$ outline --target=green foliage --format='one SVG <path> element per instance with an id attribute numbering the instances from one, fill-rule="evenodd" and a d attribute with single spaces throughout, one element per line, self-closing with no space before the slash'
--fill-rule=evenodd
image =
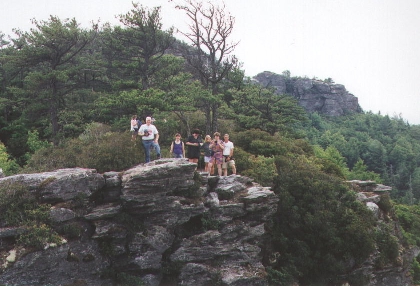
<path id="1" fill-rule="evenodd" d="M 233 98 L 231 105 L 234 112 L 233 115 L 241 128 L 247 129 L 258 128 L 267 132 L 272 135 L 279 131 L 284 129 L 283 126 L 290 125 L 305 119 L 305 114 L 302 108 L 296 103 L 296 99 L 287 95 L 279 95 L 274 93 L 273 91 L 251 83 L 242 89 L 232 91 Z"/>
<path id="2" fill-rule="evenodd" d="M 273 268 L 278 271 L 286 269 L 295 269 L 295 272 L 289 274 L 299 277 L 299 281 L 303 283 L 327 282 L 323 279 L 343 274 L 347 271 L 345 259 L 353 259 L 357 263 L 363 262 L 374 249 L 374 237 L 371 231 L 374 225 L 374 219 L 371 212 L 362 204 L 356 201 L 354 196 L 340 178 L 323 172 L 317 162 L 303 156 L 279 156 L 275 159 L 279 175 L 275 181 L 274 190 L 280 199 L 278 209 L 277 217 L 274 227 L 274 250 L 282 254 Z"/>
<path id="3" fill-rule="evenodd" d="M 280 271 L 276 270 L 271 267 L 266 267 L 267 273 L 267 277 L 270 284 L 271 285 L 292 285 L 292 283 L 294 279 L 293 275 L 284 270 Z"/>
<path id="4" fill-rule="evenodd" d="M 413 245 L 420 246 L 420 206 L 416 205 L 409 206 L 400 204 L 395 204 L 395 214 L 402 228 L 402 232 L 405 240 L 408 245 Z"/>
<path id="5" fill-rule="evenodd" d="M 379 252 L 379 256 L 375 262 L 375 266 L 380 269 L 383 268 L 389 264 L 395 264 L 396 260 L 399 255 L 399 249 L 398 238 L 392 235 L 392 229 L 389 229 L 394 226 L 382 225 L 377 229 L 376 234 L 376 242 Z"/>
<path id="6" fill-rule="evenodd" d="M 284 155 L 290 152 L 299 154 L 303 154 L 312 153 L 313 151 L 311 146 L 301 140 L 296 140 L 282 136 L 279 134 L 272 136 L 267 132 L 256 129 L 249 130 L 243 131 L 237 133 L 232 136 L 232 141 L 235 142 L 235 146 L 239 146 L 245 151 L 250 153 L 254 155 L 262 155 L 268 157 L 279 155 Z"/>
<path id="7" fill-rule="evenodd" d="M 415 198 L 420 199 L 420 167 L 416 167 L 413 172 L 412 177 L 411 186 L 413 194 Z"/>
<path id="8" fill-rule="evenodd" d="M 78 138 L 69 140 L 57 147 L 52 146 L 48 148 L 38 150 L 32 157 L 25 168 L 25 172 L 31 172 L 50 171 L 61 168 L 81 167 L 97 169 L 99 173 L 112 170 L 119 171 L 130 167 L 137 164 L 143 160 L 143 148 L 140 142 L 135 145 L 130 140 L 130 133 L 122 133 L 106 132 L 110 128 L 104 124 L 91 123 L 86 129 Z"/>
<path id="9" fill-rule="evenodd" d="M 272 186 L 277 173 L 274 157 L 255 156 L 251 155 L 248 159 L 250 161 L 249 163 L 252 168 L 244 170 L 242 173 L 244 175 L 254 179 L 258 183 L 264 186 Z"/>
<path id="10" fill-rule="evenodd" d="M 377 204 L 381 211 L 382 211 L 386 214 L 389 214 L 393 208 L 393 204 L 388 193 L 387 193 L 380 195 L 380 199 L 378 203 Z"/>
<path id="11" fill-rule="evenodd" d="M 370 211 L 354 199 L 354 195 L 343 183 L 344 179 L 372 180 L 393 186 L 393 198 L 412 203 L 420 198 L 420 128 L 404 122 L 401 118 L 377 115 L 370 112 L 336 117 L 328 117 L 315 113 L 306 116 L 294 97 L 282 95 L 244 80 L 244 73 L 236 58 L 223 53 L 219 61 L 216 53 L 207 53 L 205 60 L 211 65 L 202 65 L 204 58 L 181 42 L 174 44 L 173 29 L 162 30 L 160 7 L 148 9 L 138 4 L 133 4 L 133 9 L 119 18 L 124 27 L 112 27 L 107 23 L 99 34 L 96 27 L 89 31 L 80 29 L 74 19 L 62 21 L 53 15 L 46 21 L 34 21 L 35 28 L 26 33 L 18 31 L 16 38 L 0 50 L 0 105 L 3 111 L 0 117 L 1 126 L 0 165 L 6 175 L 17 173 L 22 165 L 25 172 L 39 172 L 71 167 L 95 168 L 100 172 L 130 168 L 144 160 L 142 143 L 130 141 L 129 122 L 131 115 L 154 116 L 159 130 L 163 156 L 175 133 L 180 132 L 185 139 L 193 128 L 209 131 L 228 132 L 235 145 L 235 157 L 238 173 L 249 176 L 264 186 L 271 186 L 280 198 L 278 215 L 273 224 L 274 248 L 281 256 L 274 266 L 268 269 L 268 276 L 272 284 L 286 284 L 298 277 L 300 283 L 327 284 L 327 278 L 343 274 L 350 259 L 360 263 L 370 254 L 376 241 L 380 250 L 377 267 L 395 263 L 397 238 L 383 225 L 373 234 L 373 219 Z M 22 186 L 12 185 L 0 191 L 0 216 L 7 226 L 23 226 L 30 230 L 19 238 L 20 243 L 33 247 L 41 247 L 47 242 L 58 240 L 49 226 L 47 205 L 38 205 L 35 195 Z M 420 246 L 420 212 L 417 205 L 407 206 L 399 204 L 395 208 L 406 244 Z M 195 233 L 207 229 L 216 229 L 219 225 L 209 216 L 193 218 L 185 228 L 187 233 Z M 80 236 L 81 228 L 70 224 L 56 229 L 74 239 Z M 393 204 L 389 196 L 383 195 L 378 204 L 381 210 L 392 216 Z M 141 231 L 144 226 L 132 224 L 132 217 L 117 217 L 129 232 Z M 141 283 L 135 277 L 115 272 L 113 278 L 129 284 Z M 223 42 L 230 34 L 232 22 L 216 13 L 221 21 L 216 23 L 226 27 Z M 224 46 L 201 42 L 195 45 L 204 52 Z M 287 92 L 291 95 L 293 80 L 289 71 L 284 71 Z M 110 241 L 101 241 L 103 253 L 110 256 L 114 254 Z M 72 202 L 75 209 L 86 206 L 87 198 L 81 196 Z M 193 11 L 205 13 L 204 6 L 195 6 L 191 1 Z M 185 191 L 194 199 L 196 185 Z M 169 49 L 181 51 L 185 57 L 170 54 Z M 351 280 L 354 284 L 363 284 L 364 277 Z M 188 15 L 187 6 L 178 6 Z M 235 44 L 226 46 L 229 53 Z M 197 38 L 207 36 L 204 30 Z"/>
<path id="12" fill-rule="evenodd" d="M 306 140 L 287 138 L 278 134 L 272 136 L 267 132 L 255 129 L 254 129 L 253 129 L 232 134 L 232 141 L 235 142 L 235 161 L 238 172 L 254 179 L 255 181 L 264 186 L 272 186 L 278 172 L 275 162 L 275 158 L 280 155 L 295 154 L 306 155 L 310 156 L 313 155 L 313 147 L 309 145 Z"/>
<path id="13" fill-rule="evenodd" d="M 420 284 L 420 265 L 419 258 L 417 255 L 417 257 L 413 259 L 413 261 L 411 265 L 410 273 L 413 281 L 413 284 L 416 285 Z"/>
<path id="14" fill-rule="evenodd" d="M 45 148 L 49 146 L 49 143 L 46 141 L 40 140 L 39 136 L 39 132 L 36 130 L 32 130 L 34 131 L 28 131 L 27 145 L 31 153 L 33 153 L 40 149 Z"/>
<path id="15" fill-rule="evenodd" d="M 310 114 L 311 124 L 306 125 L 305 130 L 308 138 L 312 144 L 322 145 L 323 147 L 334 146 L 346 160 L 347 167 L 352 170 L 347 178 L 356 179 L 367 178 L 394 187 L 393 199 L 405 198 L 405 201 L 413 201 L 408 194 L 411 190 L 414 201 L 420 197 L 416 187 L 417 181 L 415 170 L 420 162 L 420 142 L 416 140 L 418 133 L 418 126 L 410 126 L 400 118 L 377 115 L 370 112 L 337 117 L 327 117 L 316 114 Z M 362 165 L 359 160 L 363 161 Z"/>
<path id="16" fill-rule="evenodd" d="M 45 217 L 41 212 L 40 216 L 35 215 L 37 213 L 31 214 L 31 212 L 38 209 L 38 205 L 34 194 L 29 191 L 27 187 L 21 184 L 9 181 L 0 186 L 0 219 L 4 222 L 6 226 L 17 226 L 25 224 L 33 219 L 41 223 L 45 221 Z M 46 211 L 45 206 L 41 206 L 41 210 Z"/>
<path id="17" fill-rule="evenodd" d="M 205 212 L 201 218 L 201 221 L 202 227 L 204 231 L 213 230 L 217 230 L 219 227 L 221 222 L 218 220 L 211 217 L 210 214 L 206 213 Z"/>
<path id="18" fill-rule="evenodd" d="M 0 167 L 3 171 L 6 176 L 10 175 L 17 172 L 19 169 L 19 165 L 13 160 L 12 160 L 7 152 L 5 145 L 1 142 L 0 143 Z"/>
<path id="19" fill-rule="evenodd" d="M 27 247 L 32 247 L 38 249 L 43 249 L 47 243 L 54 243 L 58 245 L 60 244 L 62 240 L 51 228 L 51 227 L 45 224 L 35 225 L 29 226 L 26 230 L 24 234 L 21 234 L 17 240 L 17 243 Z"/>
<path id="20" fill-rule="evenodd" d="M 161 7 L 156 7 L 149 9 L 139 4 L 133 3 L 133 8 L 128 13 L 119 15 L 119 20 L 127 29 L 122 29 L 118 27 L 111 31 L 111 37 L 108 38 L 107 45 L 113 45 L 114 51 L 114 65 L 119 67 L 131 76 L 135 81 L 140 80 L 142 90 L 148 89 L 151 84 L 151 80 L 157 71 L 165 69 L 168 62 L 161 60 L 166 50 L 170 48 L 174 41 L 173 35 L 173 27 L 163 32 L 161 18 Z"/>
<path id="21" fill-rule="evenodd" d="M 27 247 L 32 247 L 38 249 L 42 249 L 46 243 L 54 243 L 59 244 L 61 243 L 61 239 L 58 235 L 50 226 L 50 217 L 49 213 L 50 209 L 50 205 L 40 204 L 37 201 L 34 193 L 29 191 L 28 187 L 18 183 L 13 183 L 12 181 L 8 181 L 0 186 L 0 219 L 6 226 L 13 227 L 24 227 L 24 232 L 17 238 L 17 243 Z"/>
<path id="22" fill-rule="evenodd" d="M 67 224 L 56 226 L 55 227 L 58 233 L 64 235 L 66 238 L 71 239 L 75 239 L 80 238 L 83 232 L 83 228 L 79 223 L 75 222 L 72 222 Z"/>
<path id="23" fill-rule="evenodd" d="M 61 21 L 58 17 L 51 16 L 47 21 L 42 21 L 32 20 L 35 27 L 28 32 L 20 34 L 21 38 L 21 47 L 15 55 L 13 55 L 13 59 L 23 70 L 22 74 L 23 89 L 26 91 L 25 96 L 26 101 L 29 106 L 26 110 L 31 113 L 27 114 L 39 121 L 45 114 L 49 114 L 52 139 L 57 145 L 61 127 L 59 124 L 59 114 L 64 108 L 66 103 L 71 104 L 66 99 L 66 95 L 70 94 L 75 88 L 80 86 L 82 80 L 79 75 L 84 67 L 81 58 L 82 50 L 92 39 L 91 35 L 88 31 L 80 29 L 78 24 L 75 19 Z"/>
<path id="24" fill-rule="evenodd" d="M 347 177 L 348 180 L 365 180 L 365 181 L 369 180 L 374 181 L 377 183 L 382 183 L 382 179 L 381 179 L 379 174 L 376 173 L 371 171 L 367 171 L 367 167 L 364 163 L 362 159 L 359 159 L 352 169 L 349 173 Z"/>
<path id="25" fill-rule="evenodd" d="M 314 146 L 314 153 L 316 157 L 322 160 L 322 170 L 330 174 L 333 174 L 338 176 L 344 178 L 348 177 L 349 171 L 344 158 L 335 147 L 329 146 L 324 150 L 318 146 Z"/>

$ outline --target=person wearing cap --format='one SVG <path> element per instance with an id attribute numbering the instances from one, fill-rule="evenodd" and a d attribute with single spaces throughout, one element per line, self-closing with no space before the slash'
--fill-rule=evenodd
<path id="1" fill-rule="evenodd" d="M 157 159 L 160 159 L 161 155 L 160 151 L 160 147 L 158 143 L 159 135 L 157 128 L 153 124 L 152 126 L 152 121 L 151 117 L 146 117 L 146 123 L 140 126 L 138 134 L 142 137 L 142 141 L 144 149 L 145 155 L 145 159 L 146 163 L 150 162 L 150 147 L 153 146 L 156 152 L 156 155 Z"/>
<path id="2" fill-rule="evenodd" d="M 188 156 L 189 162 L 196 163 L 198 164 L 198 161 L 200 157 L 200 148 L 202 144 L 202 140 L 200 136 L 200 130 L 196 129 L 194 129 L 192 133 L 188 138 L 186 143 L 185 143 L 188 147 Z"/>

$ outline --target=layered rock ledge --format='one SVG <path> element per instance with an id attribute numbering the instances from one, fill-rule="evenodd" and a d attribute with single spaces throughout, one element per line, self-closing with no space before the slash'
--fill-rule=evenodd
<path id="1" fill-rule="evenodd" d="M 266 237 L 265 226 L 276 211 L 278 199 L 270 189 L 252 182 L 250 178 L 237 175 L 217 177 L 195 172 L 196 166 L 183 159 L 162 159 L 143 165 L 139 165 L 120 173 L 114 171 L 99 175 L 96 170 L 79 168 L 36 174 L 17 175 L 0 179 L 0 186 L 15 183 L 23 184 L 36 194 L 40 202 L 51 204 L 50 217 L 57 229 L 77 230 L 71 239 L 60 245 L 48 245 L 41 251 L 14 249 L 14 238 L 25 230 L 21 228 L 0 228 L 2 262 L 0 284 L 9 285 L 111 285 L 116 275 L 129 277 L 144 285 L 222 285 L 267 285 L 266 272 L 261 260 Z M 12 253 L 17 257 L 13 260 L 7 259 Z"/>

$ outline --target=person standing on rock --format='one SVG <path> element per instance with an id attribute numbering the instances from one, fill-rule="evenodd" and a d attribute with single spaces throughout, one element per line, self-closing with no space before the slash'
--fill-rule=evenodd
<path id="1" fill-rule="evenodd" d="M 183 141 L 181 139 L 181 135 L 178 133 L 176 133 L 175 136 L 175 140 L 171 143 L 170 152 L 173 156 L 175 158 L 184 158 L 185 156 L 185 150 Z"/>
<path id="2" fill-rule="evenodd" d="M 131 127 L 130 130 L 132 134 L 132 136 L 131 140 L 134 141 L 135 141 L 138 134 L 138 132 L 140 125 L 138 123 L 137 116 L 135 115 L 133 115 L 130 123 Z"/>
<path id="3" fill-rule="evenodd" d="M 209 147 L 212 151 L 212 157 L 209 163 L 208 167 L 211 171 L 213 165 L 215 164 L 217 167 L 219 176 L 222 176 L 223 153 L 224 145 L 224 144 L 222 140 L 220 140 L 220 133 L 215 131 L 214 136 L 214 140 L 211 142 Z"/>
<path id="4" fill-rule="evenodd" d="M 145 155 L 145 161 L 146 163 L 150 162 L 150 147 L 153 146 L 155 151 L 156 151 L 156 156 L 159 160 L 161 156 L 160 147 L 158 143 L 159 135 L 157 128 L 153 124 L 152 126 L 152 121 L 151 117 L 146 117 L 146 123 L 140 126 L 139 131 L 139 135 L 142 136 L 142 141 L 144 149 Z"/>
<path id="5" fill-rule="evenodd" d="M 236 169 L 235 162 L 233 158 L 233 154 L 234 148 L 233 142 L 229 141 L 229 135 L 225 133 L 224 137 L 224 141 L 223 158 L 223 162 L 222 167 L 224 176 L 227 176 L 228 171 L 228 167 L 230 167 L 232 171 L 232 174 L 236 174 Z"/>
<path id="6" fill-rule="evenodd" d="M 212 156 L 212 152 L 210 149 L 211 137 L 210 135 L 206 135 L 205 137 L 205 141 L 202 146 L 203 151 L 204 155 L 204 159 L 205 167 L 204 171 L 210 173 L 208 174 L 212 175 L 211 169 L 208 168 L 210 160 L 211 160 Z"/>
<path id="7" fill-rule="evenodd" d="M 186 143 L 185 143 L 188 147 L 188 156 L 189 162 L 198 164 L 198 161 L 200 157 L 200 148 L 202 144 L 202 140 L 200 136 L 200 130 L 196 129 L 194 129 L 192 133 L 188 138 Z"/>

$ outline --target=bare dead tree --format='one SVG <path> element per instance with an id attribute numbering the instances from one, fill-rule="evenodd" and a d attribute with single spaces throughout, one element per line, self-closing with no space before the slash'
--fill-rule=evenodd
<path id="1" fill-rule="evenodd" d="M 193 69 L 203 85 L 211 90 L 212 98 L 203 99 L 203 108 L 205 112 L 206 120 L 206 131 L 208 135 L 218 130 L 218 110 L 220 103 L 218 86 L 221 81 L 226 78 L 229 72 L 238 63 L 237 59 L 232 53 L 239 42 L 228 43 L 235 23 L 235 19 L 230 13 L 225 11 L 225 3 L 221 6 L 216 6 L 209 1 L 204 3 L 200 1 L 192 0 L 184 0 L 184 5 L 176 5 L 176 8 L 184 11 L 190 20 L 189 29 L 187 32 L 178 31 L 183 35 L 191 42 L 192 49 L 186 49 L 183 53 L 187 62 Z"/>

